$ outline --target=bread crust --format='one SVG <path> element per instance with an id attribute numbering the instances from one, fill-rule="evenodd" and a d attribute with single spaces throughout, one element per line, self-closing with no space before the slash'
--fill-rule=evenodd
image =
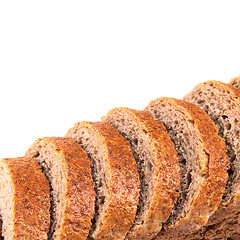
<path id="1" fill-rule="evenodd" d="M 4 169 L 8 174 L 10 180 L 12 191 L 11 190 L 12 195 L 7 196 L 13 198 L 13 214 L 12 212 L 13 219 L 11 219 L 13 227 L 12 239 L 39 239 L 47 239 L 47 233 L 49 229 L 50 223 L 50 211 L 49 213 L 50 205 L 49 188 L 49 184 L 39 165 L 32 158 L 26 157 L 20 157 L 18 158 L 5 158 L 0 161 L 0 169 Z M 4 227 L 4 219 L 8 216 L 3 216 L 3 229 Z"/>
<path id="2" fill-rule="evenodd" d="M 174 108 L 176 108 L 186 116 L 186 120 L 190 122 L 195 129 L 201 147 L 204 153 L 199 161 L 199 165 L 201 166 L 201 172 L 205 177 L 201 184 L 199 184 L 198 192 L 196 192 L 190 207 L 184 218 L 179 219 L 176 223 L 167 225 L 164 228 L 155 239 L 181 239 L 185 239 L 186 234 L 198 229 L 206 223 L 209 217 L 217 208 L 221 201 L 228 175 L 227 176 L 227 171 L 229 168 L 229 161 L 226 152 L 226 147 L 222 138 L 217 134 L 218 130 L 214 123 L 205 112 L 195 105 L 181 100 L 170 98 L 160 98 L 155 100 L 154 100 L 147 106 L 145 110 L 149 111 L 151 107 L 157 106 L 159 102 L 164 101 L 170 104 Z"/>
<path id="3" fill-rule="evenodd" d="M 234 86 L 235 87 L 240 88 L 240 75 L 236 77 L 231 79 L 229 83 L 229 84 Z"/>
<path id="4" fill-rule="evenodd" d="M 173 206 L 178 196 L 178 192 L 180 185 L 179 167 L 178 162 L 177 153 L 174 148 L 174 146 L 164 126 L 160 122 L 156 120 L 148 113 L 144 111 L 140 111 L 127 108 L 115 108 L 117 109 L 110 110 L 107 115 L 102 118 L 105 121 L 111 123 L 114 127 L 113 120 L 110 118 L 116 116 L 119 120 L 123 115 L 125 119 L 130 119 L 139 128 L 142 133 L 143 144 L 147 146 L 152 155 L 152 159 L 154 170 L 152 176 L 153 182 L 152 189 L 153 187 L 153 192 L 146 210 L 142 219 L 143 224 L 134 224 L 125 239 L 128 240 L 139 239 L 153 239 L 161 229 L 162 222 L 166 221 L 170 214 Z"/>
<path id="5" fill-rule="evenodd" d="M 101 122 L 81 122 L 75 124 L 74 127 L 69 130 L 66 136 L 77 139 L 78 133 L 82 129 L 88 129 L 93 137 L 94 136 L 104 153 L 104 162 L 108 170 L 106 173 L 106 181 L 108 192 L 102 212 L 99 218 L 99 223 L 92 235 L 94 239 L 104 240 L 123 239 L 127 233 L 133 222 L 136 213 L 139 194 L 139 178 L 135 161 L 132 154 L 128 143 L 110 124 Z"/>
<path id="6" fill-rule="evenodd" d="M 45 148 L 51 149 L 52 161 L 58 161 L 58 164 L 62 166 L 62 171 L 63 183 L 65 186 L 64 198 L 62 202 L 64 203 L 63 208 L 62 217 L 60 221 L 60 229 L 57 236 L 53 233 L 54 238 L 61 239 L 86 239 L 91 225 L 91 220 L 94 214 L 95 193 L 91 173 L 90 164 L 86 154 L 80 146 L 71 138 L 53 137 L 47 137 L 39 139 L 32 144 L 26 153 L 27 156 L 36 156 L 36 151 L 44 155 Z"/>
<path id="7" fill-rule="evenodd" d="M 217 210 L 210 218 L 207 225 L 212 225 L 216 223 L 216 226 L 206 227 L 202 228 L 199 232 L 195 233 L 186 239 L 193 239 L 196 237 L 202 239 L 206 236 L 220 236 L 224 235 L 227 236 L 233 232 L 233 226 L 232 222 L 235 222 L 238 217 L 240 210 L 240 180 L 238 180 L 239 184 L 233 196 L 226 201 L 221 202 L 221 203 Z M 220 82 L 221 81 L 209 80 L 211 81 L 204 82 L 199 84 L 188 94 L 183 98 L 189 102 L 192 94 L 198 94 L 195 92 L 199 89 L 203 89 L 205 85 L 209 85 L 217 88 L 218 89 L 226 91 L 230 96 L 232 100 L 234 100 L 235 104 L 240 107 L 240 90 L 233 86 L 232 85 Z M 240 227 L 237 227 L 237 224 L 234 224 L 234 230 L 240 232 Z M 238 77 L 231 80 L 231 83 L 235 83 L 238 81 Z"/>

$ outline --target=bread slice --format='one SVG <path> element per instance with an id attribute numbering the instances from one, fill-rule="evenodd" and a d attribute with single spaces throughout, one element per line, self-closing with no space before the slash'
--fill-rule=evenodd
<path id="1" fill-rule="evenodd" d="M 2 235 L 5 240 L 29 239 L 34 240 L 39 240 L 48 239 L 47 234 L 50 224 L 50 207 L 49 184 L 40 167 L 34 160 L 28 157 L 20 157 L 18 158 L 5 158 L 0 160 L 0 206 L 3 223 L 2 224 Z"/>
<path id="2" fill-rule="evenodd" d="M 35 159 L 41 166 L 50 183 L 51 189 L 51 225 L 49 233 L 49 239 L 86 239 L 91 225 L 91 220 L 94 214 L 94 210 L 95 194 L 93 182 L 91 176 L 91 171 L 90 164 L 87 158 L 87 154 L 83 150 L 74 140 L 70 138 L 53 137 L 41 138 L 34 142 L 26 152 L 26 156 L 29 156 Z"/>
<path id="3" fill-rule="evenodd" d="M 206 223 L 209 217 L 217 208 L 221 201 L 227 179 L 227 171 L 229 163 L 226 153 L 226 148 L 223 139 L 217 135 L 217 128 L 213 122 L 205 112 L 193 104 L 184 101 L 171 98 L 159 98 L 150 102 L 145 110 L 152 114 L 155 118 L 161 121 L 166 128 L 173 142 L 178 153 L 179 163 L 181 171 L 180 191 L 178 200 L 174 206 L 172 214 L 163 226 L 163 230 L 159 233 L 156 239 L 185 239 L 185 235 L 198 229 Z"/>
<path id="4" fill-rule="evenodd" d="M 240 134 L 239 136 L 240 128 L 240 90 L 228 84 L 217 81 L 208 81 L 198 85 L 187 95 L 183 98 L 186 100 L 194 103 L 206 111 L 216 124 L 219 130 L 219 135 L 224 138 L 228 150 L 227 154 L 230 161 L 230 168 L 228 172 L 228 180 L 222 202 L 218 209 L 208 221 L 208 225 L 212 225 L 221 221 L 223 221 L 224 228 L 219 230 L 215 227 L 216 231 L 223 231 L 227 233 L 232 221 L 236 218 L 236 214 L 240 213 Z M 208 228 L 213 228 L 213 226 L 209 227 L 206 227 L 204 231 L 201 235 L 204 236 L 208 230 Z M 230 225 L 226 223 L 230 221 Z"/>
<path id="5" fill-rule="evenodd" d="M 180 187 L 180 181 L 178 159 L 174 146 L 164 126 L 158 121 L 153 118 L 149 113 L 126 108 L 117 108 L 108 112 L 108 114 L 101 119 L 111 124 L 120 134 L 124 136 L 131 146 L 132 151 L 136 161 L 140 178 L 141 187 L 138 208 L 135 218 L 134 223 L 125 239 L 130 240 L 138 239 L 149 240 L 156 236 L 161 229 L 162 223 L 166 221 L 170 214 L 173 206 L 178 196 L 178 191 Z"/>
<path id="6" fill-rule="evenodd" d="M 136 163 L 134 159 L 128 143 L 110 124 L 99 122 L 81 122 L 76 124 L 72 127 L 65 136 L 74 138 L 83 148 L 87 153 L 91 164 L 93 180 L 94 180 L 96 195 L 95 214 L 91 230 L 87 239 L 119 240 L 124 238 L 132 224 L 136 213 L 139 195 L 139 178 Z"/>

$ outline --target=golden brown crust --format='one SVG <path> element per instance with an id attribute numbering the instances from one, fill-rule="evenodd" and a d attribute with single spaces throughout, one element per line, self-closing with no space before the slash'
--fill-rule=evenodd
<path id="1" fill-rule="evenodd" d="M 0 165 L 5 168 L 9 172 L 12 183 L 13 191 L 14 195 L 12 196 L 14 203 L 14 217 L 13 221 L 14 226 L 13 239 L 47 239 L 47 233 L 49 229 L 50 223 L 50 211 L 49 213 L 50 205 L 49 188 L 49 184 L 44 174 L 42 173 L 41 168 L 32 158 L 26 157 L 22 157 L 20 158 L 14 158 L 10 159 L 6 158 L 1 160 Z"/>
<path id="2" fill-rule="evenodd" d="M 73 128 L 69 130 L 66 136 L 72 136 L 73 132 L 81 131 L 81 129 L 88 129 L 91 133 L 97 139 L 99 144 L 106 155 L 104 161 L 109 170 L 106 178 L 108 189 L 108 196 L 106 196 L 106 201 L 107 203 L 102 211 L 100 218 L 100 223 L 93 234 L 94 239 L 123 239 L 131 226 L 133 222 L 136 213 L 139 194 L 139 178 L 136 164 L 128 144 L 126 141 L 110 124 L 101 122 L 81 122 L 75 124 Z"/>
<path id="3" fill-rule="evenodd" d="M 179 168 L 177 154 L 174 148 L 174 146 L 164 126 L 160 122 L 156 120 L 148 113 L 144 111 L 140 111 L 126 108 L 117 108 L 110 111 L 103 119 L 105 121 L 111 122 L 111 116 L 117 115 L 115 116 L 125 115 L 125 118 L 132 120 L 143 134 L 144 143 L 151 153 L 154 170 L 152 174 L 153 183 L 152 188 L 153 193 L 144 215 L 143 220 L 144 224 L 133 225 L 130 232 L 125 239 L 151 239 L 161 230 L 161 223 L 166 221 L 170 214 L 173 206 L 178 196 L 177 190 L 179 190 L 180 184 Z"/>
<path id="4" fill-rule="evenodd" d="M 85 239 L 88 235 L 91 225 L 91 220 L 94 214 L 95 193 L 91 173 L 90 164 L 86 154 L 80 146 L 71 138 L 53 137 L 39 138 L 28 150 L 26 154 L 27 155 L 33 156 L 37 148 L 41 147 L 42 152 L 46 146 L 50 147 L 52 151 L 52 161 L 58 161 L 58 164 L 62 164 L 62 174 L 66 187 L 64 195 L 64 207 L 58 239 Z"/>
<path id="5" fill-rule="evenodd" d="M 205 112 L 195 105 L 184 101 L 170 98 L 159 98 L 151 102 L 146 109 L 147 109 L 160 101 L 164 101 L 171 103 L 172 107 L 176 108 L 181 112 L 185 114 L 188 120 L 196 130 L 199 141 L 205 155 L 199 162 L 202 172 L 205 176 L 205 180 L 199 185 L 198 192 L 192 202 L 189 210 L 185 217 L 182 218 L 173 225 L 166 226 L 165 230 L 160 232 L 156 239 L 174 239 L 178 236 L 178 239 L 184 238 L 184 235 L 188 232 L 192 232 L 193 229 L 197 229 L 206 223 L 208 218 L 217 208 L 221 201 L 228 175 L 227 174 L 227 170 L 229 167 L 229 161 L 226 152 L 226 147 L 222 138 L 218 134 L 218 130 L 214 123 Z M 204 160 L 207 156 L 208 161 Z"/>
<path id="6" fill-rule="evenodd" d="M 223 201 L 220 205 L 217 210 L 210 218 L 208 222 L 208 224 L 210 224 L 219 223 L 215 225 L 217 226 L 205 227 L 201 229 L 197 232 L 188 237 L 188 239 L 194 239 L 192 238 L 198 236 L 202 238 L 206 236 L 227 234 L 228 230 L 228 228 L 231 229 L 231 224 L 227 223 L 235 220 L 233 219 L 237 217 L 235 214 L 240 211 L 240 183 L 239 186 L 236 190 L 234 196 L 233 196 L 226 201 Z M 211 81 L 204 82 L 197 85 L 193 90 L 193 91 L 188 94 L 184 97 L 184 99 L 189 100 L 191 95 L 198 89 L 202 89 L 205 85 L 209 85 L 218 89 L 225 91 L 230 95 L 231 99 L 235 102 L 236 106 L 240 106 L 240 90 L 232 85 L 213 80 L 209 80 Z M 232 83 L 237 80 L 239 79 L 236 78 L 231 80 Z M 218 226 L 222 225 L 222 227 Z"/>

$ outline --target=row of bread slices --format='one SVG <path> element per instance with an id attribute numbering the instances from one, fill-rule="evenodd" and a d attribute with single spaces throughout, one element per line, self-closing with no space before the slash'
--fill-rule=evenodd
<path id="1" fill-rule="evenodd" d="M 215 81 L 210 81 L 199 84 L 182 100 L 163 98 L 155 99 L 142 111 L 125 108 L 117 108 L 110 111 L 103 117 L 101 122 L 78 122 L 68 132 L 65 137 L 48 137 L 39 139 L 30 146 L 24 157 L 9 159 L 5 158 L 0 161 L 0 208 L 2 219 L 2 234 L 5 240 L 12 239 L 127 239 L 240 239 L 240 150 L 240 89 L 240 78 L 235 78 L 228 84 Z"/>

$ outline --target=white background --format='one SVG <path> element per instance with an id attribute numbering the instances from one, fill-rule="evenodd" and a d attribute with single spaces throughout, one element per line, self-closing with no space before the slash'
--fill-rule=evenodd
<path id="1" fill-rule="evenodd" d="M 97 121 L 112 108 L 120 106 L 142 109 L 153 99 L 162 96 L 181 98 L 198 83 L 211 79 L 227 82 L 240 73 L 240 22 L 238 1 L 139 1 L 98 1 L 9 1 L 0 1 L 0 158 L 22 156 L 30 144 L 39 137 L 50 136 L 63 136 L 70 127 L 77 121 Z"/>

